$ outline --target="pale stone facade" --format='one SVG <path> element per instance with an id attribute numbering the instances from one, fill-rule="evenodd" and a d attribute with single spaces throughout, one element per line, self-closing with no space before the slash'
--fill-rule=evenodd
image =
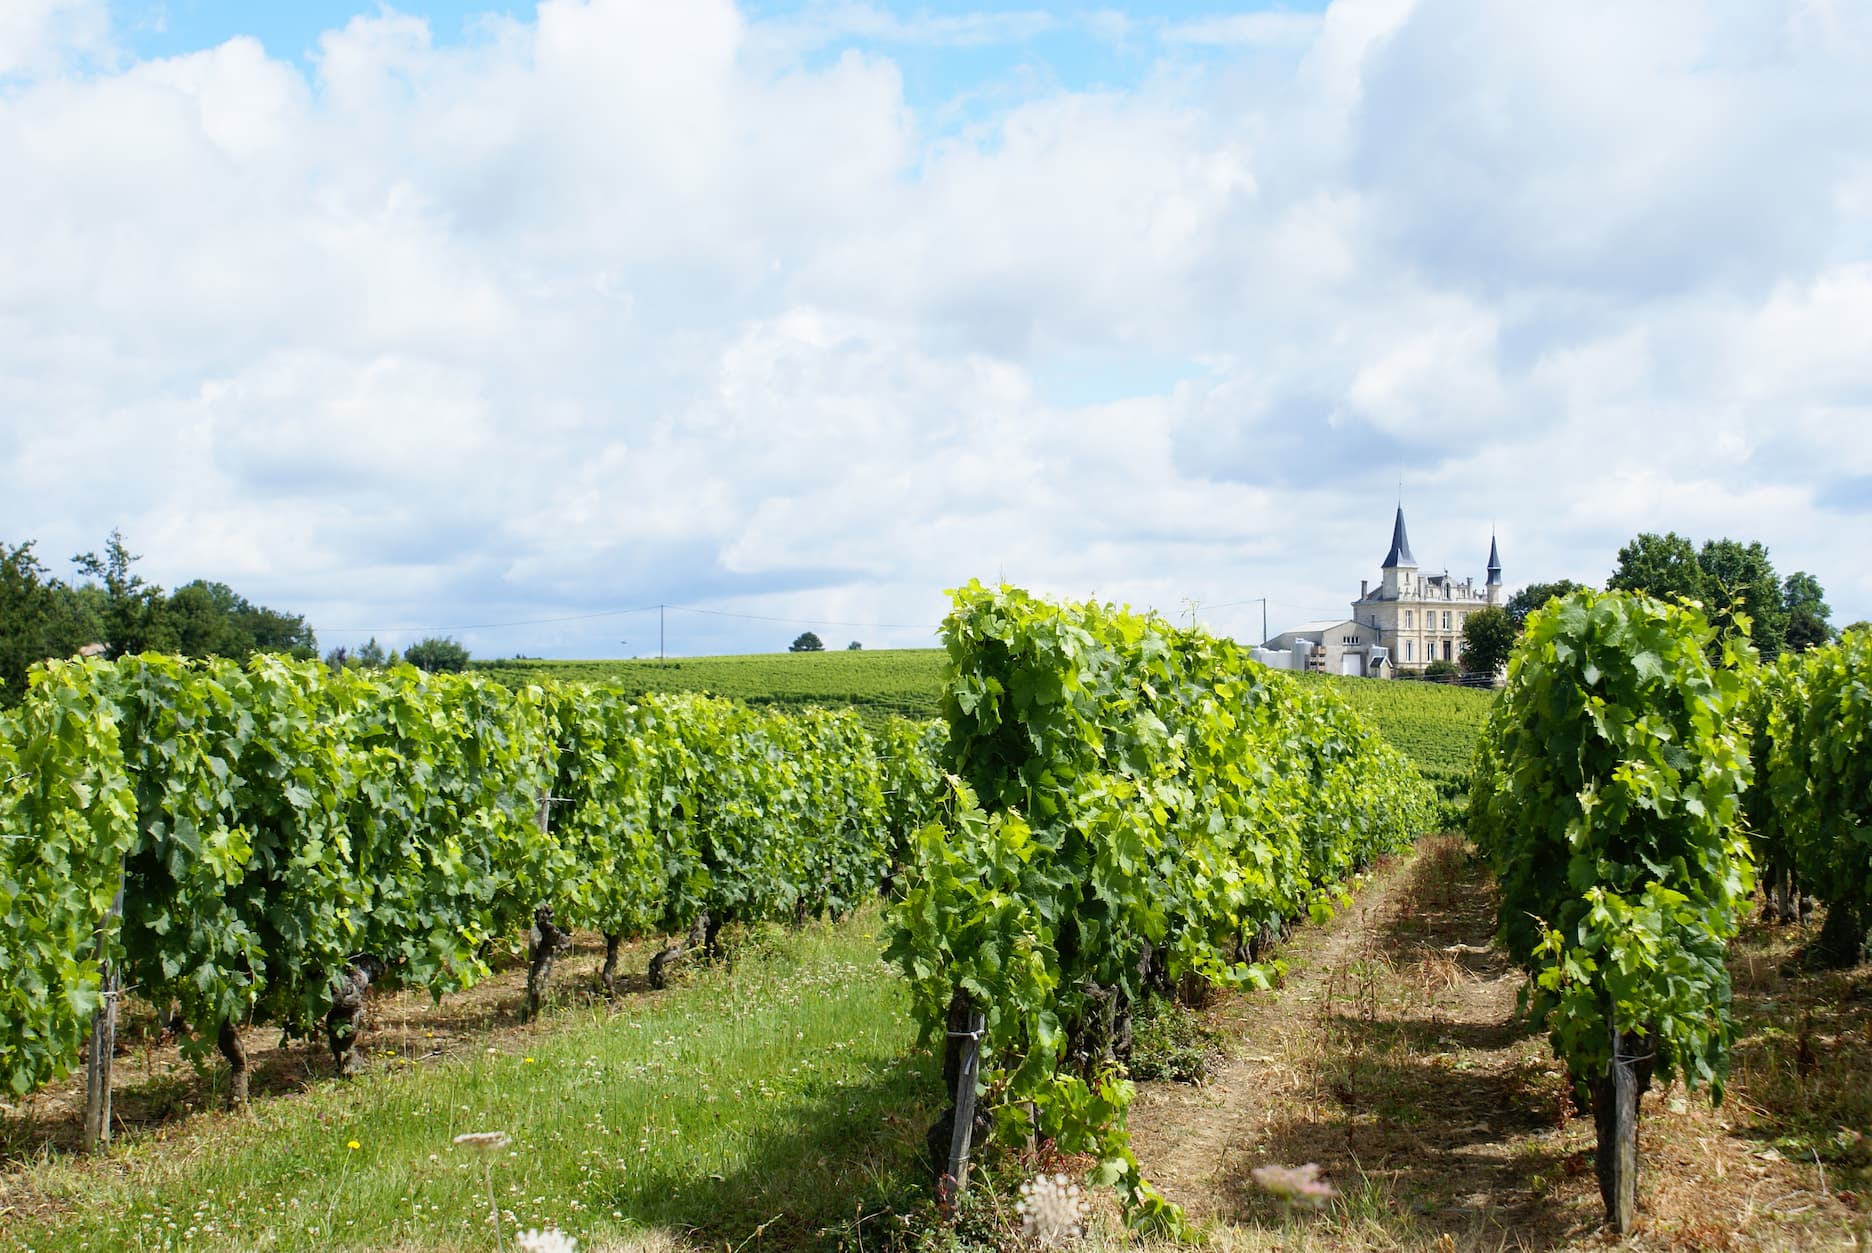
<path id="1" fill-rule="evenodd" d="M 1458 661 L 1461 652 L 1463 623 L 1470 612 L 1502 603 L 1501 565 L 1492 537 L 1485 585 L 1478 587 L 1471 578 L 1457 582 L 1447 573 L 1422 575 L 1410 550 L 1401 505 L 1397 512 L 1391 546 L 1381 569 L 1381 581 L 1376 588 L 1362 580 L 1360 597 L 1352 603 L 1354 624 L 1370 634 L 1399 670 L 1418 670 L 1434 660 Z"/>

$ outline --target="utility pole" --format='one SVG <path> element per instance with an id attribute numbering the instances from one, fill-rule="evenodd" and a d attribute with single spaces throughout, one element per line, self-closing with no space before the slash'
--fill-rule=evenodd
<path id="1" fill-rule="evenodd" d="M 664 614 L 666 606 L 659 604 L 659 666 L 666 665 L 665 645 Z"/>

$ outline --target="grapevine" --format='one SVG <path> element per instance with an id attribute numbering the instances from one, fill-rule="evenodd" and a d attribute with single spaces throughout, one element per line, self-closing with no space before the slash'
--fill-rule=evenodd
<path id="1" fill-rule="evenodd" d="M 1253 960 L 1254 937 L 1307 910 L 1325 908 L 1346 876 L 1408 841 L 1430 816 L 1430 794 L 1410 765 L 1328 692 L 1267 671 L 1233 643 L 1108 606 L 1059 604 L 975 583 L 958 592 L 944 629 L 948 655 L 944 701 L 952 773 L 944 817 L 917 834 L 904 897 L 892 913 L 890 953 L 908 976 L 925 1033 L 940 1031 L 954 1002 L 966 1000 L 986 1015 L 982 1076 L 995 1125 L 1008 1140 L 1046 1137 L 1063 1152 L 1096 1154 L 1095 1180 L 1120 1186 L 1137 1225 L 1176 1224 L 1179 1214 L 1138 1176 L 1123 1119 L 1133 1091 L 1122 1066 L 1123 1019 L 1148 990 L 1190 975 L 1223 985 L 1266 985 L 1273 971 Z"/>
<path id="2" fill-rule="evenodd" d="M 1745 692 L 1746 642 L 1725 641 L 1712 664 L 1715 633 L 1699 610 L 1627 594 L 1580 591 L 1531 614 L 1477 758 L 1469 830 L 1501 880 L 1500 934 L 1510 953 L 1531 974 L 1524 1002 L 1582 1091 L 1592 1090 L 1600 1133 L 1599 1175 L 1610 1219 L 1624 1231 L 1634 1205 L 1636 1103 L 1651 1073 L 1709 1085 L 1719 1099 L 1733 1031 L 1725 950 L 1754 879 L 1748 845 L 1736 819 L 1750 771 L 1747 741 L 1736 720 Z M 1638 1059 L 1635 1072 L 1614 1059 Z"/>

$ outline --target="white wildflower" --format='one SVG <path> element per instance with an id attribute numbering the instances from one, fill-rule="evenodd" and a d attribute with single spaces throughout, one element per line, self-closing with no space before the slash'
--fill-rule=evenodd
<path id="1" fill-rule="evenodd" d="M 493 1152 L 508 1146 L 509 1136 L 504 1131 L 486 1131 L 460 1134 L 454 1137 L 454 1143 L 461 1146 L 483 1152 Z"/>
<path id="2" fill-rule="evenodd" d="M 518 1248 L 524 1253 L 576 1253 L 576 1240 L 555 1229 L 540 1231 L 530 1229 L 519 1234 L 516 1239 Z"/>
<path id="3" fill-rule="evenodd" d="M 1049 1177 L 1043 1174 L 1020 1186 L 1021 1199 L 1015 1207 L 1022 1218 L 1022 1235 L 1044 1247 L 1067 1245 L 1083 1236 L 1090 1209 L 1078 1185 L 1070 1183 L 1065 1174 Z"/>

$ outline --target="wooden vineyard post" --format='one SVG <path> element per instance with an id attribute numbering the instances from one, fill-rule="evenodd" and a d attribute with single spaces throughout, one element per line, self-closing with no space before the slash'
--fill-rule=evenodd
<path id="1" fill-rule="evenodd" d="M 109 955 L 111 922 L 121 917 L 124 898 L 124 871 L 120 863 L 119 883 L 111 907 L 98 927 L 98 947 L 100 966 L 99 1004 L 93 1020 L 86 1071 L 86 1104 L 81 1144 L 84 1150 L 90 1153 L 108 1145 L 111 1137 L 112 1075 L 121 973 Z"/>
<path id="2" fill-rule="evenodd" d="M 1619 1235 L 1631 1232 L 1636 1221 L 1638 1164 L 1637 1129 L 1642 1084 L 1638 1069 L 1637 1041 L 1633 1035 L 1612 1030 L 1612 1057 L 1595 1093 L 1595 1119 L 1598 1142 L 1595 1162 L 1608 1222 Z"/>
<path id="3" fill-rule="evenodd" d="M 945 1209 L 951 1209 L 966 1189 L 976 1102 L 976 1092 L 979 1070 L 980 1039 L 985 1026 L 985 1017 L 965 994 L 958 993 L 956 1000 L 961 1011 L 959 1015 L 952 1011 L 948 1035 L 960 1043 L 960 1061 L 955 1091 L 954 1120 L 945 1172 L 939 1183 L 939 1199 Z"/>

